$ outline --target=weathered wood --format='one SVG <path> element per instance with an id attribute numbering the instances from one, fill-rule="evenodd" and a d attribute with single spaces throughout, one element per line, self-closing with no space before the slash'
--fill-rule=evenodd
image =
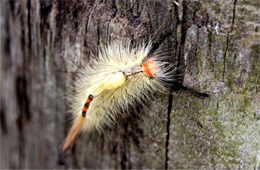
<path id="1" fill-rule="evenodd" d="M 0 103 L 1 140 L 0 168 L 175 168 L 242 168 L 249 169 L 257 168 L 257 155 L 260 151 L 260 97 L 259 93 L 260 77 L 260 36 L 259 32 L 260 20 L 260 3 L 254 0 L 242 1 L 235 0 L 223 1 L 202 1 L 112 0 L 108 1 L 96 0 L 85 1 L 45 0 L 0 0 L 0 62 L 1 98 Z M 143 109 L 122 121 L 112 129 L 105 130 L 104 134 L 81 134 L 71 155 L 67 160 L 67 166 L 58 166 L 56 162 L 59 148 L 70 126 L 70 116 L 68 102 L 62 96 L 68 92 L 66 84 L 67 77 L 74 78 L 74 74 L 68 73 L 77 71 L 77 66 L 69 64 L 71 58 L 73 63 L 86 62 L 91 53 L 96 54 L 99 46 L 118 39 L 131 39 L 136 42 L 146 41 L 151 37 L 155 39 L 163 35 L 167 35 L 161 46 L 170 52 L 169 60 L 179 66 L 180 82 L 188 87 L 211 94 L 211 98 L 201 99 L 188 93 L 182 92 L 173 95 L 172 109 L 171 114 L 167 113 L 169 96 L 165 95 L 157 95 L 155 101 L 147 101 L 148 107 Z"/>

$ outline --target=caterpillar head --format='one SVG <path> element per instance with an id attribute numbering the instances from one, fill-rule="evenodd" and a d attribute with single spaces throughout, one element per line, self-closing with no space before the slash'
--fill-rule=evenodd
<path id="1" fill-rule="evenodd" d="M 139 61 L 134 64 L 129 66 L 129 65 L 125 67 L 121 72 L 125 75 L 126 79 L 130 79 L 135 77 L 141 74 L 143 74 L 150 79 L 159 82 L 159 83 L 162 87 L 167 88 L 171 86 L 176 80 L 176 77 L 174 77 L 174 71 L 176 71 L 176 70 L 173 65 L 174 64 L 169 63 L 166 59 L 157 55 L 154 56 L 141 58 L 143 59 Z"/>
<path id="2" fill-rule="evenodd" d="M 155 78 L 160 69 L 154 59 L 150 58 L 145 58 L 142 62 L 142 68 L 145 75 L 151 78 Z"/>
<path id="3" fill-rule="evenodd" d="M 173 73 L 177 70 L 176 69 L 173 64 L 170 63 L 164 59 L 158 56 L 153 56 L 151 57 L 147 57 L 143 59 L 142 63 L 142 67 L 143 73 L 151 79 L 154 79 L 160 83 L 163 87 L 167 88 L 171 86 L 176 80 L 175 74 Z"/>

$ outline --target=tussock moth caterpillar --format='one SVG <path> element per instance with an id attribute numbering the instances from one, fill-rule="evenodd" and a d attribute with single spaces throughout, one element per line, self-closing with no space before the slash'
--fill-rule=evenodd
<path id="1" fill-rule="evenodd" d="M 128 113 L 128 108 L 151 98 L 153 94 L 159 92 L 168 93 L 169 91 L 168 87 L 175 81 L 174 74 L 175 69 L 173 65 L 167 61 L 167 57 L 160 49 L 154 50 L 152 48 L 153 42 L 143 43 L 134 47 L 131 45 L 130 41 L 125 42 L 121 41 L 116 41 L 104 47 L 101 47 L 97 58 L 92 58 L 88 63 L 80 72 L 82 73 L 77 80 L 76 87 L 77 92 L 71 99 L 72 111 L 74 114 L 74 122 L 62 146 L 62 155 L 71 148 L 78 134 L 82 131 L 90 131 L 95 130 L 102 131 L 103 126 L 111 126 L 116 120 L 118 116 L 122 116 Z"/>

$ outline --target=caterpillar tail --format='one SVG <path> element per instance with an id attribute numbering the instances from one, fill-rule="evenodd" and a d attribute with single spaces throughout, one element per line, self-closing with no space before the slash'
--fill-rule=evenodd
<path id="1" fill-rule="evenodd" d="M 59 165 L 63 165 L 65 164 L 65 160 L 66 154 L 73 146 L 77 137 L 79 134 L 83 126 L 86 121 L 86 113 L 89 106 L 89 105 L 93 99 L 93 96 L 91 95 L 89 95 L 87 101 L 86 101 L 84 106 L 82 110 L 82 114 L 78 117 L 75 120 L 70 130 L 62 145 L 61 150 L 58 157 L 58 163 Z"/>
<path id="2" fill-rule="evenodd" d="M 63 145 L 62 146 L 62 152 L 67 153 L 65 152 L 72 148 L 73 144 L 74 144 L 76 139 L 82 128 L 82 127 L 84 124 L 86 120 L 85 116 L 80 116 L 80 117 L 76 119 L 69 132 L 67 136 L 64 141 Z"/>
<path id="3" fill-rule="evenodd" d="M 85 116 L 81 116 L 77 118 L 69 131 L 69 132 L 62 145 L 61 150 L 58 157 L 58 164 L 61 165 L 65 165 L 65 160 L 67 152 L 70 151 L 74 144 L 76 139 L 80 132 L 83 126 L 86 121 L 86 120 Z"/>

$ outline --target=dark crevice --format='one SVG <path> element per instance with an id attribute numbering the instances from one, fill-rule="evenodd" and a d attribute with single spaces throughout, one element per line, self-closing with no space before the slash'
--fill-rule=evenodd
<path id="1" fill-rule="evenodd" d="M 139 12 L 139 5 L 140 7 L 139 2 L 140 4 L 139 0 L 136 0 L 135 5 L 136 3 L 136 14 L 140 16 L 141 14 L 141 12 Z"/>
<path id="2" fill-rule="evenodd" d="M 111 17 L 111 18 L 115 18 L 117 14 L 118 11 L 115 0 L 112 0 L 112 7 L 114 10 L 114 12 L 112 16 Z"/>
<path id="3" fill-rule="evenodd" d="M 20 20 L 21 27 L 24 29 L 21 29 L 21 35 L 20 40 L 22 55 L 23 58 L 22 63 L 23 61 L 22 65 L 22 69 L 24 69 L 26 64 L 26 52 L 25 54 L 26 49 L 25 42 L 26 42 L 25 37 L 26 39 L 25 34 L 25 30 L 26 28 L 23 18 L 25 16 L 21 15 Z"/>
<path id="4" fill-rule="evenodd" d="M 226 45 L 223 56 L 223 65 L 222 80 L 224 81 L 226 66 L 226 58 L 228 50 L 229 42 L 229 33 L 227 34 Z"/>
<path id="5" fill-rule="evenodd" d="M 97 25 L 97 45 L 99 48 L 100 44 L 100 18 L 98 18 Z"/>
<path id="6" fill-rule="evenodd" d="M 1 129 L 3 134 L 6 135 L 8 131 L 7 130 L 6 117 L 5 113 L 5 109 L 3 103 L 1 103 L 0 117 Z"/>
<path id="7" fill-rule="evenodd" d="M 233 7 L 233 15 L 232 19 L 231 32 L 233 31 L 233 28 L 235 20 L 236 10 L 236 6 L 237 0 L 234 0 Z"/>
<path id="8" fill-rule="evenodd" d="M 27 2 L 27 7 L 28 13 L 27 20 L 28 32 L 28 36 L 27 34 L 28 38 L 28 48 L 31 49 L 32 40 L 31 31 L 31 26 L 32 28 L 31 23 L 31 1 L 29 0 Z"/>
<path id="9" fill-rule="evenodd" d="M 110 43 L 110 36 L 109 29 L 112 18 L 113 17 L 111 17 L 108 22 L 106 30 L 107 37 L 107 41 L 105 42 Z"/>
<path id="10" fill-rule="evenodd" d="M 3 42 L 4 52 L 7 53 L 5 54 L 9 56 L 11 51 L 10 40 L 10 33 L 9 24 L 10 23 L 6 22 L 6 26 L 5 30 L 6 32 L 6 36 Z M 9 64 L 5 64 L 2 66 L 6 67 L 10 67 L 12 65 L 8 63 Z M 12 61 L 10 60 L 3 60 L 6 61 Z M 5 57 L 6 59 L 8 58 L 6 57 Z"/>
<path id="11" fill-rule="evenodd" d="M 187 31 L 190 25 L 190 23 L 188 23 L 189 19 L 188 3 L 189 2 L 185 1 L 183 3 L 183 15 L 181 25 L 181 34 L 180 41 L 177 51 L 178 49 L 177 62 L 177 68 L 181 68 L 183 69 L 178 69 L 176 72 L 177 75 L 182 75 L 185 68 L 184 61 L 184 46 L 185 44 Z M 183 77 L 179 77 L 178 82 L 183 82 Z"/>
<path id="12" fill-rule="evenodd" d="M 3 36 L 3 38 L 0 48 L 4 47 L 3 48 L 3 52 L 4 52 L 6 56 L 10 56 L 11 50 L 11 36 L 10 38 L 11 34 L 10 27 L 8 19 L 6 19 L 5 24 L 4 22 L 4 27 L 2 31 L 3 31 L 5 36 Z M 1 58 L 2 62 L 1 65 L 3 69 L 6 73 L 8 72 L 11 67 L 12 69 L 12 58 L 10 57 L 3 57 Z M 8 14 L 7 16 L 6 12 L 4 17 L 7 17 L 8 18 Z"/>
<path id="13" fill-rule="evenodd" d="M 222 79 L 224 82 L 226 67 L 226 59 L 228 51 L 229 46 L 230 34 L 233 30 L 234 28 L 235 16 L 236 10 L 236 6 L 237 0 L 234 0 L 233 7 L 233 15 L 232 19 L 231 28 L 229 32 L 227 33 L 226 44 L 226 45 L 223 56 L 223 66 Z"/>
<path id="14" fill-rule="evenodd" d="M 9 2 L 10 10 L 13 18 L 15 15 L 16 8 L 15 3 L 17 2 L 13 1 L 7 1 Z"/>
<path id="15" fill-rule="evenodd" d="M 213 45 L 212 41 L 213 43 L 212 35 L 213 37 L 212 32 L 212 31 L 208 29 L 208 43 L 209 55 L 212 56 L 212 43 Z M 216 63 L 216 57 L 215 55 L 215 60 L 214 60 Z"/>
<path id="16" fill-rule="evenodd" d="M 172 95 L 169 95 L 168 104 L 167 119 L 167 126 L 166 124 L 167 131 L 166 135 L 165 148 L 165 169 L 168 169 L 168 164 L 169 158 L 168 154 L 169 150 L 169 146 L 170 132 L 171 116 L 172 105 L 173 97 Z"/>
<path id="17" fill-rule="evenodd" d="M 168 156 L 169 148 L 170 133 L 171 115 L 172 106 L 173 96 L 171 95 L 169 95 L 168 102 L 167 118 L 166 131 L 165 148 L 165 169 L 168 169 L 169 155 Z M 177 38 L 177 30 L 181 22 L 180 21 L 178 7 L 174 2 L 174 13 L 176 21 L 176 25 L 173 26 L 171 24 L 170 27 L 172 29 L 167 29 L 173 33 L 175 33 L 175 35 L 174 35 L 176 39 L 175 42 L 175 55 L 173 56 L 178 56 L 179 51 L 178 50 L 178 42 L 179 42 Z M 173 27 L 175 26 L 175 31 L 172 30 L 174 29 Z M 175 1 L 178 3 L 178 0 Z"/>
<path id="18" fill-rule="evenodd" d="M 48 21 L 48 18 L 52 10 L 52 5 L 53 7 L 52 0 L 42 0 L 40 3 L 40 17 L 41 19 L 40 24 L 41 34 L 44 34 L 42 35 L 46 34 L 47 30 L 50 29 L 50 25 Z"/>
<path id="19" fill-rule="evenodd" d="M 23 128 L 23 121 L 24 119 L 28 121 L 30 121 L 31 117 L 31 113 L 29 108 L 30 102 L 29 97 L 27 93 L 27 82 L 25 78 L 26 77 L 18 76 L 16 79 L 15 86 L 16 84 L 16 95 L 17 103 L 19 110 L 19 115 L 17 120 L 18 130 L 22 130 Z"/>
<path id="20" fill-rule="evenodd" d="M 175 41 L 175 55 L 173 56 L 178 56 L 178 52 L 180 52 L 178 50 L 179 40 L 177 39 L 178 35 L 178 31 L 177 31 L 181 24 L 181 20 L 179 16 L 179 10 L 177 5 L 175 4 L 174 3 L 175 11 L 176 25 L 175 38 L 176 36 Z M 175 1 L 178 3 L 178 0 Z"/>
<path id="21" fill-rule="evenodd" d="M 26 80 L 25 73 L 26 63 L 24 47 L 23 48 L 23 61 L 21 75 L 16 77 L 15 82 L 15 88 L 17 103 L 17 113 L 18 113 L 16 122 L 18 133 L 18 138 L 19 144 L 18 142 L 19 167 L 24 167 L 25 151 L 25 139 L 24 126 L 27 124 L 25 123 L 31 120 L 31 114 L 29 108 L 29 103 L 30 103 L 28 94 L 27 93 L 27 85 L 28 85 Z M 21 36 L 21 43 L 24 44 L 25 44 L 25 37 L 24 31 L 22 31 Z M 24 27 L 24 23 L 22 19 L 21 22 L 22 27 Z"/>
<path id="22" fill-rule="evenodd" d="M 177 25 L 178 25 L 178 24 L 180 21 L 179 14 L 179 10 L 178 12 L 179 8 L 178 10 L 178 4 L 177 6 L 174 2 L 175 16 L 175 17 Z M 179 3 L 178 0 L 175 0 L 175 2 Z"/>
<path id="23" fill-rule="evenodd" d="M 41 0 L 41 4 L 40 2 L 41 7 L 40 9 L 41 17 L 46 21 L 48 16 L 49 16 L 50 13 L 52 9 L 53 3 L 52 5 L 53 1 L 51 0 Z"/>

